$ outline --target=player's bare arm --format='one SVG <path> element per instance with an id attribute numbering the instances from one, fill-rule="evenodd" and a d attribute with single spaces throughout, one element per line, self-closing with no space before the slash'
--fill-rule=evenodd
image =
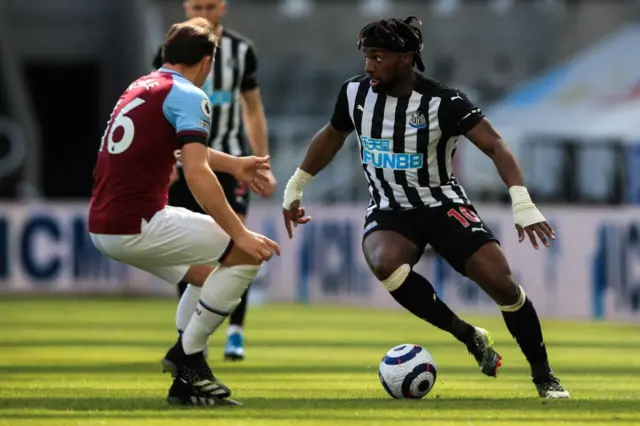
<path id="1" fill-rule="evenodd" d="M 555 239 L 554 231 L 533 203 L 524 184 L 523 172 L 516 157 L 496 130 L 485 117 L 467 133 L 466 137 L 488 156 L 493 161 L 500 176 L 509 189 L 512 200 L 513 212 L 520 243 L 524 238 L 526 232 L 534 248 L 538 250 L 538 243 L 535 236 L 547 247 L 550 245 L 548 239 Z"/>
<path id="2" fill-rule="evenodd" d="M 181 158 L 186 181 L 195 198 L 202 207 L 220 226 L 240 248 L 260 260 L 267 260 L 271 257 L 273 252 L 280 254 L 280 248 L 276 243 L 267 238 L 249 231 L 244 225 L 227 201 L 223 190 L 208 161 L 208 149 L 203 143 L 186 143 L 182 149 Z"/>
<path id="3" fill-rule="evenodd" d="M 337 130 L 331 123 L 327 123 L 314 137 L 301 164 L 300 169 L 314 176 L 316 175 L 328 165 L 343 146 L 346 139 L 352 131 L 344 132 Z"/>
<path id="4" fill-rule="evenodd" d="M 240 99 L 244 127 L 254 155 L 261 157 L 267 156 L 269 152 L 268 141 L 268 131 L 267 122 L 261 97 L 259 88 L 255 88 L 250 90 L 242 92 Z M 273 195 L 277 181 L 271 172 L 267 171 L 265 175 L 268 179 L 262 184 L 263 188 L 262 195 L 266 197 Z"/>
<path id="5" fill-rule="evenodd" d="M 208 161 L 209 165 L 213 171 L 227 173 L 232 175 L 238 180 L 247 183 L 252 190 L 257 193 L 263 193 L 265 184 L 269 179 L 267 174 L 271 168 L 269 162 L 270 156 L 259 157 L 253 156 L 237 157 L 209 148 L 208 149 Z M 181 150 L 177 150 L 174 155 L 178 161 L 181 161 L 182 155 Z"/>
<path id="6" fill-rule="evenodd" d="M 284 221 L 290 240 L 293 236 L 292 225 L 304 224 L 310 221 L 311 217 L 307 216 L 304 209 L 300 204 L 302 197 L 304 187 L 310 182 L 312 178 L 329 164 L 343 145 L 351 131 L 338 131 L 330 122 L 314 136 L 301 165 L 288 182 L 284 192 L 283 213 Z"/>
<path id="7" fill-rule="evenodd" d="M 269 185 L 269 176 L 271 168 L 269 162 L 271 157 L 267 156 L 258 157 L 252 156 L 237 157 L 209 148 L 208 159 L 210 167 L 215 171 L 231 174 L 239 181 L 246 182 L 253 191 L 260 194 L 264 193 L 265 187 Z"/>
<path id="8" fill-rule="evenodd" d="M 200 143 L 187 143 L 182 147 L 181 158 L 185 178 L 190 189 L 193 193 L 198 202 L 208 214 L 212 216 L 214 219 L 233 240 L 247 230 L 231 208 L 225 198 L 224 193 L 208 161 L 209 156 L 207 147 Z"/>

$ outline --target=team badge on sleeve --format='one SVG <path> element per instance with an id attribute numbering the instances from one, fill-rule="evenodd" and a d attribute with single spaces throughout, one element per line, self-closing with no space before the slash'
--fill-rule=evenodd
<path id="1" fill-rule="evenodd" d="M 211 118 L 212 112 L 210 103 L 208 99 L 203 99 L 201 103 L 201 109 L 206 118 L 209 119 Z"/>

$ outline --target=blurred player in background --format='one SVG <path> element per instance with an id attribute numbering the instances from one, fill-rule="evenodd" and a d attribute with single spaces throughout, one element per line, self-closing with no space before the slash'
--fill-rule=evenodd
<path id="1" fill-rule="evenodd" d="M 236 156 L 246 155 L 246 146 L 242 130 L 246 130 L 253 153 L 258 156 L 268 156 L 267 125 L 257 79 L 257 57 L 252 42 L 242 35 L 221 25 L 221 21 L 226 12 L 227 5 L 225 0 L 184 0 L 184 7 L 187 18 L 204 17 L 217 27 L 220 40 L 216 54 L 212 71 L 208 76 L 202 88 L 209 97 L 213 107 L 212 121 L 209 144 L 213 149 Z M 240 303 L 229 319 L 228 337 L 224 352 L 225 359 L 241 360 L 245 357 L 243 331 L 248 301 L 248 288 Z M 244 223 L 246 218 L 249 200 L 249 191 L 246 185 L 227 173 L 216 173 L 225 193 L 227 200 Z M 178 179 L 170 188 L 169 204 L 187 208 L 192 211 L 202 212 L 201 208 L 192 195 L 185 181 L 182 171 L 178 167 Z M 179 297 L 191 300 L 194 307 L 199 295 L 200 289 L 183 282 L 178 285 Z M 266 171 L 268 181 L 264 183 L 263 197 L 271 196 L 276 187 L 276 181 L 271 172 Z M 159 52 L 153 63 L 156 69 L 162 64 Z M 190 316 L 190 312 L 178 313 Z"/>
<path id="2" fill-rule="evenodd" d="M 163 47 L 163 66 L 158 70 L 133 82 L 122 95 L 114 108 L 102 140 L 94 173 L 94 184 L 89 215 L 89 230 L 93 243 L 106 256 L 144 270 L 175 285 L 182 280 L 202 288 L 195 306 L 188 306 L 191 316 L 178 316 L 181 322 L 176 325 L 184 331 L 162 362 L 175 378 L 167 396 L 170 403 L 184 405 L 214 405 L 229 402 L 230 390 L 215 378 L 204 357 L 207 339 L 238 304 L 242 295 L 259 270 L 261 263 L 280 251 L 276 243 L 247 229 L 231 208 L 213 171 L 223 171 L 248 184 L 255 191 L 261 191 L 260 179 L 269 182 L 261 173 L 269 168 L 268 157 L 235 157 L 207 148 L 211 120 L 211 106 L 207 95 L 199 88 L 210 73 L 217 39 L 214 27 L 206 19 L 199 18 L 173 25 Z M 207 214 L 195 213 L 183 208 L 167 206 L 168 185 L 178 151 L 186 183 Z M 181 301 L 177 311 L 186 309 Z"/>
<path id="3" fill-rule="evenodd" d="M 412 270 L 428 244 L 459 272 L 476 282 L 499 306 L 508 329 L 516 340 L 530 365 L 532 377 L 540 398 L 565 398 L 570 397 L 550 368 L 539 320 L 531 300 L 514 280 L 508 263 L 495 237 L 478 215 L 464 191 L 452 174 L 451 162 L 460 136 L 464 135 L 493 160 L 511 195 L 514 219 L 521 242 L 527 234 L 534 247 L 538 248 L 537 236 L 546 247 L 555 234 L 530 199 L 518 161 L 479 108 L 472 104 L 464 93 L 424 77 L 413 70 L 415 65 L 422 72 L 425 68 L 421 57 L 422 33 L 413 16 L 404 20 L 394 19 L 376 21 L 364 27 L 359 35 L 358 48 L 364 50 L 366 75 L 354 77 L 342 85 L 331 121 L 314 137 L 302 163 L 288 183 L 284 193 L 283 213 L 288 233 L 292 236 L 291 225 L 306 224 L 310 219 L 300 205 L 304 186 L 333 159 L 349 134 L 355 130 L 360 143 L 362 161 L 371 196 L 364 227 L 363 250 L 369 267 L 398 303 L 418 317 L 451 334 L 464 344 L 476 360 L 484 374 L 495 377 L 502 358 L 493 348 L 489 333 L 462 320 L 437 296 L 431 283 Z"/>

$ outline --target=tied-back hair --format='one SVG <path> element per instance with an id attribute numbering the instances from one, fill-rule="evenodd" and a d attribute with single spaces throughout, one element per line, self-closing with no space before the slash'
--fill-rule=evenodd
<path id="1" fill-rule="evenodd" d="M 410 16 L 405 19 L 392 18 L 376 21 L 369 24 L 362 28 L 359 34 L 357 42 L 357 46 L 359 50 L 366 45 L 373 47 L 378 47 L 398 52 L 409 52 L 413 54 L 414 60 L 414 64 L 422 73 L 425 69 L 421 54 L 423 48 L 422 33 L 420 27 L 422 23 L 416 16 Z M 413 23 L 417 21 L 417 25 Z"/>

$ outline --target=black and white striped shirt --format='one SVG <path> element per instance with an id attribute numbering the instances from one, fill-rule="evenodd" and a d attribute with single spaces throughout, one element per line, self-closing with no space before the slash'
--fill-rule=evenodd
<path id="1" fill-rule="evenodd" d="M 246 155 L 245 139 L 242 132 L 242 122 L 240 106 L 240 94 L 258 88 L 257 73 L 258 63 L 253 43 L 246 37 L 225 27 L 221 36 L 211 72 L 202 88 L 209 96 L 212 106 L 212 122 L 209 143 L 212 148 L 236 156 Z M 160 50 L 154 61 L 154 67 L 159 68 L 162 63 Z"/>
<path id="2" fill-rule="evenodd" d="M 404 98 L 395 98 L 371 91 L 370 80 L 367 76 L 357 76 L 344 83 L 337 100 L 331 123 L 336 130 L 345 132 L 355 130 L 359 141 L 361 157 L 371 196 L 369 211 L 376 209 L 397 210 L 439 206 L 451 203 L 470 203 L 463 189 L 452 174 L 452 159 L 456 149 L 459 136 L 465 134 L 484 117 L 480 109 L 472 104 L 464 93 L 417 74 L 417 81 L 411 96 Z"/>

